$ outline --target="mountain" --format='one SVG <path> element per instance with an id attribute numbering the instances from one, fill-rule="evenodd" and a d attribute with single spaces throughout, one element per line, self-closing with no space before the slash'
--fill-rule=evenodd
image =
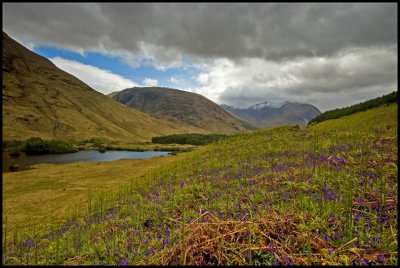
<path id="1" fill-rule="evenodd" d="M 313 118 L 321 114 L 320 110 L 313 105 L 309 104 L 294 102 L 284 102 L 280 103 L 264 102 L 245 108 L 237 108 L 227 105 L 222 104 L 221 106 L 225 109 L 243 120 L 248 122 L 253 125 L 260 128 L 265 128 L 276 127 L 284 125 L 296 125 L 305 126 Z"/>
<path id="2" fill-rule="evenodd" d="M 197 128 L 182 124 L 163 121 L 131 108 L 127 107 L 96 91 L 75 77 L 61 70 L 48 60 L 27 49 L 12 39 L 3 32 L 3 61 L 2 65 L 3 73 L 3 89 L 2 93 L 3 119 L 3 140 L 22 140 L 35 136 L 47 139 L 55 138 L 64 140 L 71 139 L 79 140 L 93 137 L 111 141 L 126 141 L 133 142 L 150 141 L 153 136 L 196 132 Z"/>
<path id="3" fill-rule="evenodd" d="M 208 133 L 223 134 L 231 134 L 240 133 L 254 128 L 220 107 L 219 105 L 200 95 L 176 89 L 156 87 L 133 87 L 118 92 L 114 92 L 108 95 L 115 100 L 128 106 L 149 114 L 159 119 L 166 120 L 176 123 L 188 124 Z"/>

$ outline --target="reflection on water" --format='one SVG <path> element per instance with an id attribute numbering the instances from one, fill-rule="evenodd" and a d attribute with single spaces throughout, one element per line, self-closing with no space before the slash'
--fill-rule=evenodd
<path id="1" fill-rule="evenodd" d="M 8 152 L 3 152 L 3 167 L 2 169 L 4 173 L 10 171 L 9 166 L 18 165 L 17 171 L 22 170 L 26 170 L 30 166 L 35 164 L 44 163 L 52 163 L 56 164 L 76 162 L 100 162 L 111 161 L 125 158 L 130 159 L 141 159 L 154 157 L 159 156 L 164 156 L 169 154 L 169 152 L 159 151 L 146 151 L 142 152 L 130 151 L 106 151 L 105 153 L 101 153 L 96 150 L 85 150 L 74 153 L 58 154 L 32 155 L 26 155 L 23 153 L 18 157 L 13 157 L 9 156 Z"/>

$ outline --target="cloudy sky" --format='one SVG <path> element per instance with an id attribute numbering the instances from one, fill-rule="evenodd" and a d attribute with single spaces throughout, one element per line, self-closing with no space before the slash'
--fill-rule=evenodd
<path id="1" fill-rule="evenodd" d="M 104 94 L 134 86 L 159 86 L 176 88 L 201 94 L 220 104 L 226 104 L 242 107 L 266 101 L 276 102 L 287 101 L 307 102 L 315 105 L 323 111 L 356 103 L 397 90 L 397 33 L 398 3 L 163 3 L 3 3 L 3 30 L 13 38 L 35 52 L 48 58 L 59 67 L 72 74 Z"/>

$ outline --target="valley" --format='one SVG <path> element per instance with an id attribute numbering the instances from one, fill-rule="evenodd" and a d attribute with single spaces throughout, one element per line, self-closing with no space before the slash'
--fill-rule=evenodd
<path id="1" fill-rule="evenodd" d="M 398 56 L 397 3 L 202 3 L 96 3 L 16 3 L 3 3 L 2 66 L 2 266 L 344 266 L 398 266 Z"/>

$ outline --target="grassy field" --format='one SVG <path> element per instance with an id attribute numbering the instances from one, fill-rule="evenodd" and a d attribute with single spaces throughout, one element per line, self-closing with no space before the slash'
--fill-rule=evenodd
<path id="1" fill-rule="evenodd" d="M 75 212 L 73 210 L 79 211 L 86 207 L 90 196 L 103 191 L 109 191 L 116 187 L 133 179 L 137 180 L 141 180 L 144 174 L 155 168 L 175 160 L 176 156 L 171 157 L 160 157 L 138 160 L 124 159 L 108 162 L 81 162 L 66 164 L 40 164 L 34 165 L 34 169 L 19 172 L 3 173 L 3 232 L 6 226 L 4 221 L 7 221 L 8 236 L 12 236 L 17 230 L 20 232 L 29 228 L 39 230 L 44 230 L 47 225 L 51 223 L 60 223 Z"/>
<path id="2" fill-rule="evenodd" d="M 397 164 L 397 104 L 392 104 L 333 120 L 326 121 L 304 129 L 285 127 L 234 136 L 177 157 L 146 174 L 138 180 L 132 180 L 86 202 L 87 209 L 65 222 L 52 225 L 43 236 L 36 236 L 32 233 L 26 236 L 15 235 L 11 240 L 3 241 L 3 264 L 124 265 L 259 265 L 396 265 L 398 261 L 397 212 L 398 169 Z M 125 175 L 133 177 L 138 175 L 127 171 Z"/>

